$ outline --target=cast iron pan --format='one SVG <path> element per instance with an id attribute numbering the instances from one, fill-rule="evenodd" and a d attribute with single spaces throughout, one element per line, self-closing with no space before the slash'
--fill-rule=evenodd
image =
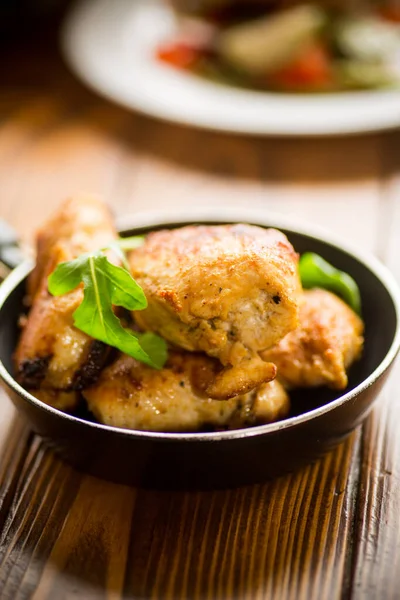
<path id="1" fill-rule="evenodd" d="M 275 227 L 285 232 L 298 252 L 314 251 L 339 268 L 351 274 L 358 283 L 361 291 L 366 332 L 365 350 L 362 359 L 351 369 L 348 388 L 342 393 L 324 389 L 308 390 L 292 393 L 292 412 L 288 419 L 273 424 L 232 431 L 184 434 L 172 434 L 122 430 L 93 422 L 89 414 L 67 415 L 40 402 L 18 385 L 13 377 L 12 355 L 18 339 L 18 318 L 22 311 L 26 278 L 33 264 L 24 262 L 11 273 L 0 288 L 0 375 L 11 398 L 18 409 L 28 420 L 33 430 L 42 436 L 50 447 L 67 462 L 88 473 L 117 482 L 159 488 L 223 488 L 259 482 L 295 469 L 301 465 L 315 460 L 341 442 L 367 415 L 388 374 L 399 349 L 400 339 L 399 317 L 400 311 L 400 292 L 392 276 L 375 258 L 328 240 L 326 234 L 317 233 L 307 226 L 294 225 L 281 217 L 272 217 L 263 211 L 236 210 L 218 211 L 202 210 L 173 216 L 169 213 L 136 216 L 122 223 L 122 235 L 142 234 L 154 229 L 169 228 L 195 223 L 216 223 L 242 222 Z"/>

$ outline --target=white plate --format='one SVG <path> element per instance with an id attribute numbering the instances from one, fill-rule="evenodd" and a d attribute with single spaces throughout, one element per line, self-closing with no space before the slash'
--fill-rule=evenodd
<path id="1" fill-rule="evenodd" d="M 86 0 L 75 8 L 66 20 L 62 33 L 62 45 L 65 57 L 72 68 L 88 85 L 113 101 L 155 117 L 190 125 L 217 130 L 264 135 L 330 135 L 356 133 L 389 129 L 400 126 L 400 91 L 374 91 L 317 95 L 292 95 L 240 90 L 208 81 L 159 63 L 154 57 L 154 49 L 160 41 L 170 38 L 175 26 L 173 15 L 159 0 Z"/>

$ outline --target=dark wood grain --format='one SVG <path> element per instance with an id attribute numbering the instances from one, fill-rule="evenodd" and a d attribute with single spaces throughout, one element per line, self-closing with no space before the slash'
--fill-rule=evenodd
<path id="1" fill-rule="evenodd" d="M 334 600 L 344 598 L 398 598 L 400 489 L 398 388 L 400 373 L 397 368 L 372 419 L 327 458 L 294 474 L 261 485 L 235 490 L 201 493 L 154 492 L 114 485 L 77 473 L 56 459 L 27 429 L 3 396 L 0 407 L 0 597 L 5 600 L 28 599 L 112 598 Z M 118 215 L 158 208 L 176 210 L 189 205 L 252 206 L 291 215 L 325 227 L 360 246 L 377 252 L 400 278 L 398 234 L 400 224 L 397 137 L 391 134 L 340 139 L 302 140 L 257 139 L 212 133 L 152 121 L 111 105 L 84 89 L 65 69 L 51 39 L 29 45 L 22 42 L 8 50 L 7 62 L 0 65 L 0 213 L 29 241 L 35 228 L 64 196 L 82 189 L 102 194 Z"/>
<path id="2" fill-rule="evenodd" d="M 400 416 L 399 394 L 400 366 L 397 362 L 394 373 L 384 391 L 381 402 L 366 425 L 363 437 L 356 531 L 357 550 L 353 576 L 353 597 L 357 599 L 370 598 L 384 598 L 396 600 L 399 596 L 400 584 Z M 379 255 L 387 264 L 399 282 L 400 280 L 400 207 L 398 201 L 400 188 L 398 147 L 400 139 L 398 133 L 393 133 L 387 138 L 385 158 L 386 173 L 381 204 L 381 221 L 380 230 L 382 234 L 378 246 Z"/>
<path id="3" fill-rule="evenodd" d="M 351 527 L 354 505 L 351 463 L 355 462 L 359 447 L 359 434 L 314 466 L 267 484 L 234 490 L 201 493 L 155 492 L 118 486 L 78 474 L 58 461 L 35 439 L 26 455 L 0 540 L 0 584 L 3 598 L 70 598 L 76 596 L 84 598 L 120 597 L 139 598 L 293 598 L 317 600 L 322 597 L 340 598 L 346 582 L 346 559 L 351 550 Z"/>
<path id="4" fill-rule="evenodd" d="M 400 413 L 395 401 L 399 390 L 388 384 L 382 404 L 375 412 L 365 428 L 358 499 L 358 516 L 356 524 L 356 538 L 357 550 L 353 576 L 352 590 L 354 598 L 386 598 L 396 600 L 399 596 L 400 570 L 400 543 L 399 536 L 400 514 L 400 468 L 398 435 Z M 397 368 L 397 382 L 400 373 Z"/>

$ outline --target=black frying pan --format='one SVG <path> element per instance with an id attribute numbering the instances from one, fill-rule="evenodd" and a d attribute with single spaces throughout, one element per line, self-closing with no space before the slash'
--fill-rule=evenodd
<path id="1" fill-rule="evenodd" d="M 375 258 L 327 240 L 327 235 L 313 232 L 311 228 L 294 225 L 280 217 L 272 217 L 263 211 L 231 210 L 214 212 L 207 209 L 173 217 L 168 213 L 137 216 L 125 221 L 121 229 L 122 235 L 142 234 L 154 229 L 175 227 L 195 223 L 209 223 L 246 222 L 263 226 L 273 226 L 285 232 L 298 252 L 314 251 L 337 267 L 351 274 L 360 286 L 366 330 L 365 350 L 361 360 L 351 369 L 348 387 L 343 394 L 327 389 L 306 390 L 292 394 L 292 412 L 287 419 L 273 424 L 217 433 L 159 433 L 125 430 L 102 425 L 90 420 L 90 415 L 67 415 L 40 402 L 22 388 L 13 378 L 12 356 L 18 337 L 18 318 L 22 311 L 26 278 L 32 266 L 30 262 L 24 262 L 11 273 L 0 288 L 0 376 L 14 404 L 28 420 L 33 430 L 41 435 L 55 452 L 71 464 L 91 474 L 122 483 L 154 487 L 187 488 L 226 487 L 258 482 L 292 470 L 305 463 L 313 461 L 340 443 L 367 415 L 386 378 L 399 349 L 400 339 L 399 317 L 400 311 L 400 292 L 392 276 Z"/>

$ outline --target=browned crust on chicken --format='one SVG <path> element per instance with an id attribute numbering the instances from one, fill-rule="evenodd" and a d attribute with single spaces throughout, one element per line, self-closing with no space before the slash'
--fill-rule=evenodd
<path id="1" fill-rule="evenodd" d="M 28 293 L 31 299 L 38 290 L 49 264 L 55 262 L 52 255 L 55 247 L 61 245 L 70 257 L 76 257 L 85 252 L 96 250 L 105 246 L 116 237 L 115 229 L 108 209 L 98 196 L 81 194 L 70 198 L 62 203 L 60 207 L 38 231 L 36 235 L 36 263 L 28 281 Z"/>
<path id="2" fill-rule="evenodd" d="M 276 381 L 261 385 L 259 390 L 224 401 L 213 400 L 202 393 L 203 379 L 207 380 L 219 367 L 216 361 L 204 355 L 182 352 L 171 352 L 166 366 L 159 372 L 123 355 L 112 365 L 104 370 L 96 385 L 83 391 L 90 409 L 99 421 L 112 426 L 132 429 L 173 432 L 187 432 L 210 428 L 222 429 L 243 427 L 270 422 L 287 415 L 289 408 L 289 398 L 283 387 Z"/>
<path id="3" fill-rule="evenodd" d="M 108 348 L 100 342 L 94 340 L 74 327 L 72 314 L 82 301 L 83 291 L 81 287 L 67 294 L 57 297 L 50 296 L 47 281 L 49 275 L 60 262 L 72 260 L 84 252 L 93 251 L 105 246 L 117 236 L 108 210 L 98 198 L 90 196 L 79 196 L 67 200 L 37 234 L 37 263 L 29 279 L 28 288 L 32 305 L 24 326 L 15 354 L 15 364 L 18 381 L 38 397 L 58 408 L 69 410 L 74 408 L 78 399 L 78 391 L 96 380 L 108 354 Z"/>
<path id="4" fill-rule="evenodd" d="M 134 315 L 141 328 L 157 332 L 174 345 L 190 351 L 202 351 L 218 359 L 226 369 L 207 389 L 207 393 L 214 398 L 228 398 L 248 391 L 274 377 L 274 367 L 261 361 L 258 352 L 270 347 L 297 326 L 300 285 L 297 268 L 298 256 L 284 234 L 275 230 L 242 224 L 218 226 L 190 226 L 172 230 L 165 230 L 149 234 L 143 246 L 131 253 L 130 261 L 132 274 L 145 291 L 149 308 Z"/>
<path id="5" fill-rule="evenodd" d="M 353 362 L 360 358 L 363 346 L 363 322 L 342 300 L 330 292 L 319 289 L 304 291 L 304 300 L 300 310 L 300 327 L 289 334 L 274 347 L 262 354 L 265 360 L 271 361 L 277 366 L 278 372 L 277 377 L 287 388 L 306 387 L 313 387 L 325 385 L 335 389 L 344 389 L 348 383 L 347 370 Z"/>
<path id="6" fill-rule="evenodd" d="M 257 356 L 255 356 L 250 359 L 242 361 L 239 365 L 222 369 L 215 373 L 212 379 L 209 380 L 204 390 L 211 398 L 222 400 L 228 399 L 249 392 L 263 383 L 269 382 L 275 379 L 277 371 L 276 366 L 272 363 L 264 361 Z"/>

